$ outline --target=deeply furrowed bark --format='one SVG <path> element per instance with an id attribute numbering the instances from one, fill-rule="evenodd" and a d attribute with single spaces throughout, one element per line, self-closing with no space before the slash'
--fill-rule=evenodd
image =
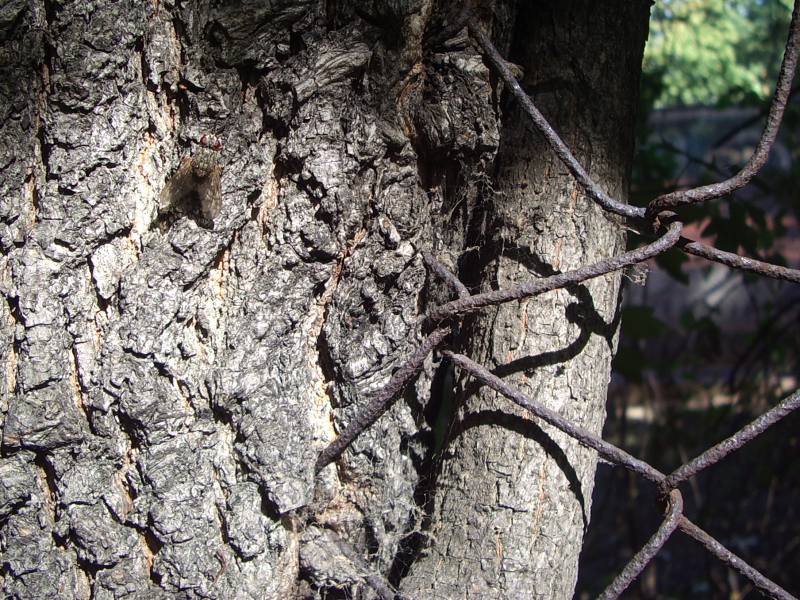
<path id="1" fill-rule="evenodd" d="M 382 573 L 417 597 L 461 597 L 472 589 L 512 598 L 531 581 L 526 566 L 517 583 L 510 547 L 537 563 L 542 539 L 558 534 L 569 551 L 569 574 L 554 564 L 551 586 L 567 595 L 591 494 L 593 458 L 554 434 L 529 441 L 530 425 L 496 428 L 475 410 L 512 413 L 505 404 L 461 386 L 460 417 L 478 425 L 451 437 L 442 461 L 432 460 L 448 429 L 449 368 L 432 357 L 413 387 L 333 465 L 314 478 L 316 456 L 423 337 L 418 318 L 430 307 L 452 298 L 446 285 L 428 276 L 420 253 L 432 252 L 483 289 L 612 255 L 623 245 L 616 226 L 589 204 L 499 96 L 498 84 L 463 32 L 444 41 L 435 35 L 452 14 L 433 0 L 333 2 L 82 2 L 18 0 L 0 8 L 0 128 L 0 293 L 0 410 L 3 414 L 0 503 L 1 594 L 13 598 L 264 598 L 322 596 L 331 588 L 370 598 L 359 569 L 335 552 L 322 528 L 350 541 Z M 506 49 L 513 40 L 527 80 L 577 153 L 617 197 L 623 196 L 630 153 L 630 121 L 647 7 L 566 2 L 563 15 L 537 3 L 515 23 L 515 11 L 504 3 L 482 4 L 478 15 Z M 584 424 L 599 429 L 613 335 L 618 280 L 611 277 L 478 317 L 452 341 L 479 358 L 531 373 L 511 376 Z M 191 179 L 164 204 L 162 190 L 175 184 L 174 174 L 213 137 L 221 139 L 221 210 L 209 223 Z M 481 575 L 456 589 L 454 561 L 437 571 L 438 558 L 463 555 L 465 568 Z M 464 468 L 480 489 L 461 491 L 463 515 L 447 499 Z M 490 463 L 500 495 L 484 499 Z M 503 476 L 513 451 L 532 457 Z M 492 547 L 470 542 L 490 526 Z M 465 518 L 476 526 L 457 547 Z M 434 540 L 415 566 L 421 541 Z"/>

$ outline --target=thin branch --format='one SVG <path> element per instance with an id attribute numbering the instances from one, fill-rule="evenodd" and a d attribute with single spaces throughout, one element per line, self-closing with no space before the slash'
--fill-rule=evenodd
<path id="1" fill-rule="evenodd" d="M 375 422 L 384 413 L 388 410 L 410 380 L 422 367 L 425 360 L 432 350 L 438 346 L 450 332 L 450 327 L 444 326 L 434 330 L 392 376 L 390 380 L 355 418 L 345 430 L 319 454 L 315 466 L 315 472 L 318 473 L 329 464 L 337 459 L 344 451 L 361 433 Z"/>
<path id="2" fill-rule="evenodd" d="M 797 333 L 792 329 L 790 324 L 797 320 L 800 313 L 800 304 L 797 297 L 789 297 L 781 302 L 770 306 L 770 314 L 765 318 L 760 319 L 759 328 L 753 333 L 751 342 L 740 354 L 734 363 L 727 378 L 727 387 L 732 391 L 736 389 L 737 381 L 740 377 L 740 371 L 745 371 L 741 376 L 742 380 L 746 379 L 753 369 L 757 368 L 755 363 L 764 362 L 769 355 L 767 349 L 773 346 L 779 340 L 788 335 L 793 337 Z"/>
<path id="3" fill-rule="evenodd" d="M 628 205 L 611 197 L 592 179 L 542 114 L 536 107 L 530 97 L 524 92 L 502 57 L 486 35 L 474 20 L 470 19 L 468 23 L 469 30 L 483 50 L 484 55 L 525 111 L 532 121 L 535 127 L 545 138 L 557 156 L 563 163 L 586 193 L 590 197 L 607 211 L 627 217 L 636 218 L 644 218 L 646 209 Z"/>
<path id="4" fill-rule="evenodd" d="M 775 91 L 764 130 L 753 154 L 747 163 L 736 175 L 722 182 L 694 188 L 688 190 L 672 192 L 658 197 L 651 202 L 647 210 L 647 215 L 654 215 L 663 210 L 693 203 L 703 202 L 727 195 L 745 186 L 764 166 L 777 136 L 791 89 L 800 49 L 800 0 L 795 0 L 788 38 Z"/>
<path id="5" fill-rule="evenodd" d="M 682 482 L 698 473 L 704 469 L 718 462 L 762 433 L 767 429 L 800 407 L 800 390 L 796 392 L 728 438 L 709 449 L 691 461 L 677 469 L 666 478 L 663 485 L 665 489 L 672 489 L 676 487 Z"/>
<path id="6" fill-rule="evenodd" d="M 569 435 L 585 446 L 594 449 L 599 455 L 608 460 L 641 475 L 647 479 L 660 485 L 665 475 L 649 465 L 615 446 L 605 441 L 600 437 L 574 424 L 567 419 L 525 395 L 520 391 L 506 383 L 483 366 L 463 355 L 444 350 L 442 354 L 450 359 L 459 367 L 526 410 Z"/>
<path id="7" fill-rule="evenodd" d="M 634 581 L 660 550 L 678 526 L 683 510 L 683 499 L 678 490 L 673 490 L 669 495 L 667 515 L 655 533 L 639 552 L 634 555 L 621 572 L 598 598 L 598 600 L 616 600 L 630 585 Z"/>
<path id="8" fill-rule="evenodd" d="M 683 157 L 689 164 L 693 163 L 705 168 L 708 172 L 713 172 L 721 176 L 728 176 L 733 169 L 728 168 L 727 170 L 716 164 L 712 161 L 708 161 L 676 146 L 670 142 L 662 138 L 661 142 L 657 145 L 665 150 Z M 756 177 L 751 182 L 756 186 L 763 192 L 768 193 L 774 192 L 768 184 L 758 177 Z M 688 167 L 688 163 L 681 172 L 684 173 Z M 680 178 L 681 174 L 676 177 Z"/>
<path id="9" fill-rule="evenodd" d="M 734 268 L 781 280 L 785 280 L 800 283 L 800 270 L 788 268 L 726 252 L 705 244 L 681 236 L 676 245 L 687 253 L 702 257 L 712 261 L 718 262 Z"/>
<path id="10" fill-rule="evenodd" d="M 699 542 L 708 550 L 726 564 L 747 578 L 764 594 L 771 598 L 779 600 L 798 600 L 797 598 L 763 575 L 757 570 L 742 559 L 733 553 L 711 536 L 693 523 L 684 516 L 680 519 L 678 527 L 685 533 Z"/>
<path id="11" fill-rule="evenodd" d="M 438 322 L 456 316 L 461 316 L 491 305 L 522 299 L 584 281 L 646 260 L 657 255 L 671 247 L 678 241 L 682 227 L 680 222 L 675 221 L 669 224 L 667 231 L 658 239 L 652 243 L 631 251 L 574 270 L 525 283 L 511 288 L 482 293 L 452 301 L 435 308 L 428 316 L 429 322 Z"/>

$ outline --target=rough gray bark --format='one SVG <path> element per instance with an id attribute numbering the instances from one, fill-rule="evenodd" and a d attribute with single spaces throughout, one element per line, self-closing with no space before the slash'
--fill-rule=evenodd
<path id="1" fill-rule="evenodd" d="M 2 595 L 13 598 L 241 598 L 322 597 L 335 590 L 370 598 L 361 562 L 349 560 L 332 539 L 348 539 L 375 570 L 416 597 L 525 596 L 569 597 L 590 497 L 595 458 L 552 432 L 523 424 L 507 405 L 460 382 L 456 424 L 450 428 L 452 375 L 435 357 L 399 403 L 352 445 L 339 462 L 314 478 L 314 459 L 422 338 L 418 317 L 451 292 L 426 272 L 420 253 L 428 250 L 460 270 L 472 286 L 491 287 L 608 256 L 621 248 L 619 228 L 594 209 L 500 98 L 501 90 L 463 31 L 445 39 L 435 35 L 452 15 L 431 0 L 377 1 L 180 2 L 15 0 L 0 6 L 0 170 L 0 292 L 2 439 L 0 506 Z M 544 2 L 517 18 L 511 3 L 483 4 L 479 16 L 505 49 L 515 47 L 532 85 L 573 148 L 614 195 L 623 195 L 631 148 L 631 115 L 647 7 L 643 4 L 572 2 L 553 14 Z M 599 429 L 613 341 L 618 280 L 610 277 L 482 316 L 465 325 L 453 343 L 510 374 L 513 380 L 585 425 Z M 220 138 L 221 209 L 207 211 L 205 177 L 182 169 L 204 153 L 203 136 Z M 447 431 L 450 439 L 443 460 L 432 460 Z"/>

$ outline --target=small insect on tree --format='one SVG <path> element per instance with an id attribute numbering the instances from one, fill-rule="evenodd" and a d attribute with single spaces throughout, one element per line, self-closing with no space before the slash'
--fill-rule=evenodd
<path id="1" fill-rule="evenodd" d="M 219 155 L 223 148 L 222 143 L 204 134 L 200 139 L 198 148 L 195 153 L 182 159 L 180 166 L 161 191 L 159 210 L 180 210 L 199 213 L 203 225 L 213 228 L 213 221 L 221 209 L 221 167 L 219 163 Z"/>

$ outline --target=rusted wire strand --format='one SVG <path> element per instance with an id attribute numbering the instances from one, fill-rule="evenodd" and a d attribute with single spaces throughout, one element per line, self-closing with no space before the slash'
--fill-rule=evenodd
<path id="1" fill-rule="evenodd" d="M 800 389 L 771 409 L 732 435 L 674 471 L 664 480 L 665 489 L 671 489 L 676 487 L 682 482 L 721 460 L 731 453 L 737 450 L 776 423 L 800 407 Z"/>
<path id="2" fill-rule="evenodd" d="M 597 451 L 599 455 L 634 472 L 655 483 L 663 490 L 670 490 L 670 513 L 656 533 L 640 551 L 629 562 L 601 598 L 617 598 L 639 574 L 663 545 L 677 526 L 697 540 L 724 562 L 752 581 L 757 588 L 771 596 L 783 600 L 798 600 L 681 515 L 682 505 L 676 499 L 677 490 L 671 489 L 706 467 L 717 462 L 761 433 L 800 406 L 800 390 L 732 436 L 675 471 L 669 478 L 647 463 L 636 458 L 531 399 L 464 355 L 445 350 L 441 353 L 458 366 L 528 411 L 574 438 L 580 443 Z M 383 414 L 422 365 L 428 354 L 441 343 L 450 332 L 450 328 L 445 326 L 436 329 L 395 373 L 390 381 L 334 442 L 319 455 L 316 466 L 316 473 L 338 458 L 354 439 Z M 456 303 L 485 295 L 466 296 L 456 283 L 457 277 L 431 255 L 424 259 L 430 268 L 458 291 L 460 298 Z M 652 244 L 619 256 L 617 260 L 638 251 L 653 252 L 653 247 L 666 239 L 673 242 L 664 245 L 665 250 L 679 238 L 682 225 L 678 222 L 672 222 L 664 236 Z M 554 277 L 570 277 L 549 288 L 562 287 L 591 277 L 585 268 Z M 611 270 L 609 261 L 601 261 L 588 267 L 607 269 Z M 375 589 L 380 594 L 388 593 L 387 589 Z M 552 281 L 552 276 L 538 282 Z M 502 298 L 489 303 L 508 301 Z M 451 314 L 464 314 L 460 309 Z M 378 588 L 384 582 L 377 581 Z M 439 308 L 451 306 L 452 302 Z"/>
<path id="3" fill-rule="evenodd" d="M 654 482 L 663 489 L 665 475 L 647 463 L 636 458 L 592 433 L 587 431 L 528 397 L 520 391 L 509 385 L 482 366 L 465 356 L 446 350 L 441 352 L 458 366 L 498 392 L 543 420 L 566 433 L 582 444 L 597 451 L 600 456 L 614 463 L 624 467 Z M 755 584 L 760 589 L 781 600 L 797 600 L 746 562 L 729 551 L 721 544 L 681 515 L 678 527 L 699 541 L 717 556 Z M 640 552 L 628 564 L 635 563 L 630 569 L 638 568 Z M 622 573 L 630 573 L 627 564 Z M 647 565 L 651 555 L 641 566 Z"/>
<path id="4" fill-rule="evenodd" d="M 506 62 L 474 19 L 468 19 L 467 24 L 470 32 L 482 49 L 485 56 L 541 134 L 547 140 L 554 152 L 589 196 L 603 208 L 610 212 L 627 217 L 644 218 L 646 213 L 645 209 L 628 205 L 611 197 L 592 179 L 535 105 L 528 95 L 523 91 L 513 74 L 507 66 Z"/>
<path id="5" fill-rule="evenodd" d="M 563 431 L 604 458 L 631 470 L 656 483 L 663 492 L 669 492 L 668 516 L 648 542 L 629 562 L 600 598 L 617 598 L 641 572 L 677 528 L 698 541 L 722 561 L 749 579 L 764 593 L 780 600 L 797 600 L 682 515 L 683 505 L 677 485 L 741 447 L 800 406 L 800 391 L 794 394 L 732 436 L 708 450 L 667 477 L 658 470 L 534 401 L 467 357 L 446 350 L 442 353 L 464 370 L 541 419 Z M 646 209 L 629 206 L 611 197 L 591 178 L 522 89 L 491 42 L 474 21 L 468 20 L 469 30 L 482 48 L 487 58 L 557 155 L 587 194 L 603 208 L 641 225 L 667 208 L 721 197 L 747 184 L 763 166 L 779 129 L 797 62 L 800 37 L 800 0 L 795 0 L 790 30 L 780 74 L 764 131 L 752 157 L 739 173 L 724 182 L 659 196 Z M 646 260 L 677 244 L 683 251 L 736 268 L 779 279 L 800 282 L 800 272 L 722 251 L 680 236 L 682 224 L 676 220 L 669 224 L 665 233 L 656 241 L 640 248 L 572 271 L 537 280 L 508 289 L 472 295 L 459 279 L 429 253 L 423 256 L 428 267 L 455 290 L 459 298 L 435 308 L 426 319 L 436 323 L 473 312 L 487 306 L 524 298 L 567 286 Z M 349 444 L 384 413 L 422 366 L 426 358 L 451 332 L 451 326 L 438 326 L 395 373 L 390 380 L 332 443 L 319 454 L 315 467 L 317 473 L 340 456 Z M 394 592 L 383 579 L 370 577 L 366 580 L 382 598 L 392 597 Z M 339 548 L 356 563 L 359 558 L 351 546 Z"/>
<path id="6" fill-rule="evenodd" d="M 462 296 L 463 291 L 459 290 L 460 298 L 434 309 L 427 319 L 433 322 L 440 322 L 451 317 L 467 314 L 486 306 L 528 297 L 596 277 L 645 260 L 662 252 L 677 242 L 683 225 L 676 221 L 669 224 L 664 235 L 653 243 L 608 259 L 565 273 L 526 283 L 507 290 L 499 290 L 482 294 Z M 429 337 L 398 370 L 387 384 L 343 432 L 319 454 L 315 468 L 317 473 L 340 456 L 356 437 L 379 418 L 399 395 L 407 382 L 421 367 L 426 357 L 451 331 L 450 327 L 439 327 Z M 438 273 L 453 285 L 457 278 L 445 267 L 434 259 Z"/>
<path id="7" fill-rule="evenodd" d="M 680 222 L 675 221 L 669 224 L 665 233 L 655 241 L 639 248 L 577 269 L 524 283 L 510 288 L 481 293 L 449 302 L 436 308 L 429 313 L 428 320 L 435 323 L 452 317 L 465 315 L 491 305 L 522 299 L 597 277 L 646 260 L 657 255 L 671 247 L 678 241 L 682 227 Z"/>
<path id="8" fill-rule="evenodd" d="M 599 600 L 616 600 L 642 572 L 663 546 L 678 526 L 683 510 L 683 500 L 679 490 L 674 490 L 669 494 L 667 515 L 657 530 L 647 543 L 631 558 L 622 571 L 597 599 Z"/>
<path id="9" fill-rule="evenodd" d="M 328 445 L 318 456 L 315 466 L 315 472 L 319 473 L 327 465 L 336 460 L 357 437 L 391 407 L 393 401 L 397 399 L 408 382 L 422 367 L 425 360 L 432 350 L 438 346 L 451 331 L 450 326 L 444 326 L 436 329 L 421 343 L 407 360 L 395 371 L 390 380 L 364 408 L 335 440 Z"/>
<path id="10" fill-rule="evenodd" d="M 464 284 L 444 265 L 430 253 L 423 253 L 423 259 L 430 270 L 450 285 L 456 292 L 459 298 L 465 298 L 471 295 Z"/>
<path id="11" fill-rule="evenodd" d="M 651 202 L 647 209 L 647 215 L 654 215 L 663 210 L 693 203 L 704 202 L 727 195 L 745 186 L 765 165 L 770 151 L 775 141 L 792 87 L 792 82 L 797 64 L 800 45 L 800 0 L 795 0 L 787 41 L 775 91 L 762 135 L 752 155 L 744 167 L 732 177 L 724 181 L 691 189 L 672 192 L 658 197 Z"/>
<path id="12" fill-rule="evenodd" d="M 647 209 L 630 206 L 612 198 L 591 178 L 560 137 L 537 108 L 531 99 L 522 89 L 500 54 L 480 27 L 472 20 L 467 21 L 469 29 L 483 51 L 485 56 L 553 150 L 588 195 L 605 209 L 629 218 L 638 225 L 647 224 L 645 217 L 649 217 L 669 207 L 721 197 L 746 185 L 761 169 L 775 140 L 791 90 L 792 79 L 797 62 L 800 33 L 798 22 L 798 7 L 800 0 L 796 0 L 788 39 L 780 74 L 762 138 L 749 162 L 738 174 L 724 182 L 663 195 L 653 200 Z M 678 245 L 685 252 L 733 267 L 777 279 L 800 282 L 800 271 L 732 254 L 682 237 Z"/>
<path id="13" fill-rule="evenodd" d="M 726 252 L 682 236 L 676 245 L 684 251 L 691 254 L 741 270 L 754 273 L 776 279 L 800 283 L 800 270 L 788 268 Z"/>
<path id="14" fill-rule="evenodd" d="M 597 451 L 599 455 L 636 473 L 658 484 L 663 480 L 664 474 L 596 435 L 574 424 L 567 419 L 532 399 L 508 384 L 484 367 L 465 356 L 445 349 L 442 354 L 450 359 L 459 367 L 515 403 L 551 425 L 563 431 L 584 445 Z"/>
<path id="15" fill-rule="evenodd" d="M 723 562 L 750 580 L 764 595 L 777 600 L 798 600 L 797 598 L 763 575 L 756 569 L 729 550 L 719 542 L 684 516 L 679 521 L 678 528 L 685 533 L 696 540 Z"/>

